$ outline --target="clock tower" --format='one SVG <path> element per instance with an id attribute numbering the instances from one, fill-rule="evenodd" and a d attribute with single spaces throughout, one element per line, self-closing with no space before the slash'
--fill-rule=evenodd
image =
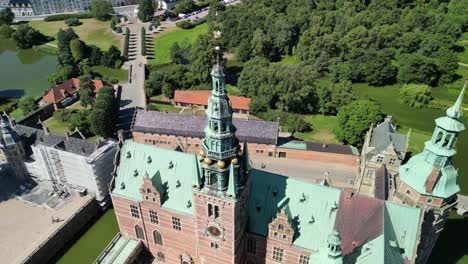
<path id="1" fill-rule="evenodd" d="M 205 136 L 200 153 L 200 178 L 194 179 L 193 185 L 196 216 L 196 224 L 198 239 L 198 250 L 201 263 L 239 263 L 243 254 L 241 244 L 245 231 L 247 216 L 245 215 L 248 198 L 247 182 L 249 169 L 246 143 L 242 151 L 238 140 L 235 135 L 236 129 L 232 122 L 233 110 L 225 89 L 225 74 L 218 55 L 216 63 L 211 70 L 212 82 L 212 94 L 209 99 L 206 111 L 207 119 L 207 125 L 204 130 Z M 219 54 L 219 46 L 215 49 Z"/>

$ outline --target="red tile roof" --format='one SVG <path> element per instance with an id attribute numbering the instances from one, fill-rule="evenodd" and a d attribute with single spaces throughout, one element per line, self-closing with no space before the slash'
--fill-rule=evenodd
<path id="1" fill-rule="evenodd" d="M 354 194 L 354 195 L 347 191 L 341 191 L 340 198 L 335 224 L 335 229 L 340 233 L 342 240 L 342 251 L 344 256 L 350 253 L 356 248 L 371 240 L 376 238 L 383 233 L 384 223 L 384 201 L 372 198 Z"/>
<path id="2" fill-rule="evenodd" d="M 206 106 L 208 103 L 208 99 L 211 95 L 211 91 L 207 90 L 175 90 L 174 102 L 179 103 L 185 103 L 189 104 L 202 105 Z M 249 106 L 251 99 L 249 98 L 237 96 L 228 96 L 232 104 L 233 109 L 249 110 Z"/>
<path id="3" fill-rule="evenodd" d="M 80 80 L 77 78 L 72 78 L 57 86 L 52 88 L 42 97 L 42 101 L 46 103 L 58 103 L 61 101 L 66 98 L 65 94 L 71 95 L 75 93 L 79 90 L 80 86 Z M 101 88 L 105 86 L 105 83 L 101 80 L 92 80 L 93 84 L 95 88 L 94 92 L 97 93 Z"/>

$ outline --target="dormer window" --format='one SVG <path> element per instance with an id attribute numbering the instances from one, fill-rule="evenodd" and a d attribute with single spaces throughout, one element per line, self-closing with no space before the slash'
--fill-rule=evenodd
<path id="1" fill-rule="evenodd" d="M 382 163 L 384 159 L 384 157 L 383 156 L 379 156 L 378 155 L 377 160 L 378 163 Z"/>
<path id="2" fill-rule="evenodd" d="M 281 224 L 278 225 L 278 230 L 282 230 L 280 231 L 284 230 L 284 226 Z"/>

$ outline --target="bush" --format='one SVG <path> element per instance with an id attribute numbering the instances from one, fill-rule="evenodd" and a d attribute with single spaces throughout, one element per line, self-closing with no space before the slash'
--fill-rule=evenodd
<path id="1" fill-rule="evenodd" d="M 279 120 L 281 125 L 283 129 L 288 131 L 292 133 L 297 132 L 304 132 L 311 131 L 312 127 L 307 123 L 302 115 L 290 113 L 278 110 L 271 110 L 271 109 L 265 112 L 261 112 L 257 114 L 262 119 L 270 121 L 275 121 Z"/>
<path id="2" fill-rule="evenodd" d="M 18 105 L 21 110 L 23 110 L 24 113 L 27 114 L 37 109 L 38 107 L 34 99 L 34 98 L 27 96 L 29 97 L 24 97 L 19 100 L 19 104 Z"/>
<path id="3" fill-rule="evenodd" d="M 147 106 L 147 110 L 150 111 L 158 111 L 158 108 L 156 104 L 148 104 Z"/>
<path id="4" fill-rule="evenodd" d="M 93 18 L 92 14 L 90 13 L 83 13 L 81 14 L 63 14 L 51 15 L 44 18 L 44 21 L 48 22 L 55 21 L 60 21 L 65 20 L 69 18 L 85 19 L 89 18 Z"/>
<path id="5" fill-rule="evenodd" d="M 115 32 L 120 34 L 121 32 L 122 34 L 122 28 L 120 27 L 116 27 L 115 30 Z"/>
<path id="6" fill-rule="evenodd" d="M 177 22 L 176 21 L 176 26 L 183 29 L 190 29 L 194 27 L 195 26 L 191 23 L 185 20 Z"/>
<path id="7" fill-rule="evenodd" d="M 69 26 L 78 26 L 80 23 L 79 19 L 75 17 L 73 17 L 65 19 L 64 23 Z"/>
<path id="8" fill-rule="evenodd" d="M 14 31 L 9 25 L 5 24 L 4 24 L 0 26 L 0 39 L 7 39 L 11 38 Z"/>
<path id="9" fill-rule="evenodd" d="M 421 108 L 428 104 L 432 99 L 431 94 L 430 86 L 424 85 L 408 84 L 403 86 L 400 90 L 400 100 L 401 102 L 410 106 L 414 108 Z"/>
<path id="10" fill-rule="evenodd" d="M 124 46 L 123 54 L 126 58 L 128 56 L 128 52 L 130 36 L 130 31 L 128 27 L 127 26 L 125 35 Z"/>

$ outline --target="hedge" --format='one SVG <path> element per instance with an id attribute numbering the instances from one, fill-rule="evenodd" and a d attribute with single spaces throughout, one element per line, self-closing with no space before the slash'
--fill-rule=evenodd
<path id="1" fill-rule="evenodd" d="M 142 27 L 141 30 L 141 40 L 142 56 L 146 56 L 146 31 L 144 27 Z"/>
<path id="2" fill-rule="evenodd" d="M 90 14 L 92 13 L 82 13 L 78 14 L 63 14 L 51 15 L 44 18 L 44 21 L 48 22 L 55 21 L 59 21 L 64 20 L 70 18 L 84 19 L 88 18 L 92 18 L 94 17 Z"/>
<path id="3" fill-rule="evenodd" d="M 124 45 L 124 50 L 123 52 L 125 57 L 129 56 L 128 55 L 128 52 L 130 36 L 130 31 L 128 27 L 126 29 Z"/>

